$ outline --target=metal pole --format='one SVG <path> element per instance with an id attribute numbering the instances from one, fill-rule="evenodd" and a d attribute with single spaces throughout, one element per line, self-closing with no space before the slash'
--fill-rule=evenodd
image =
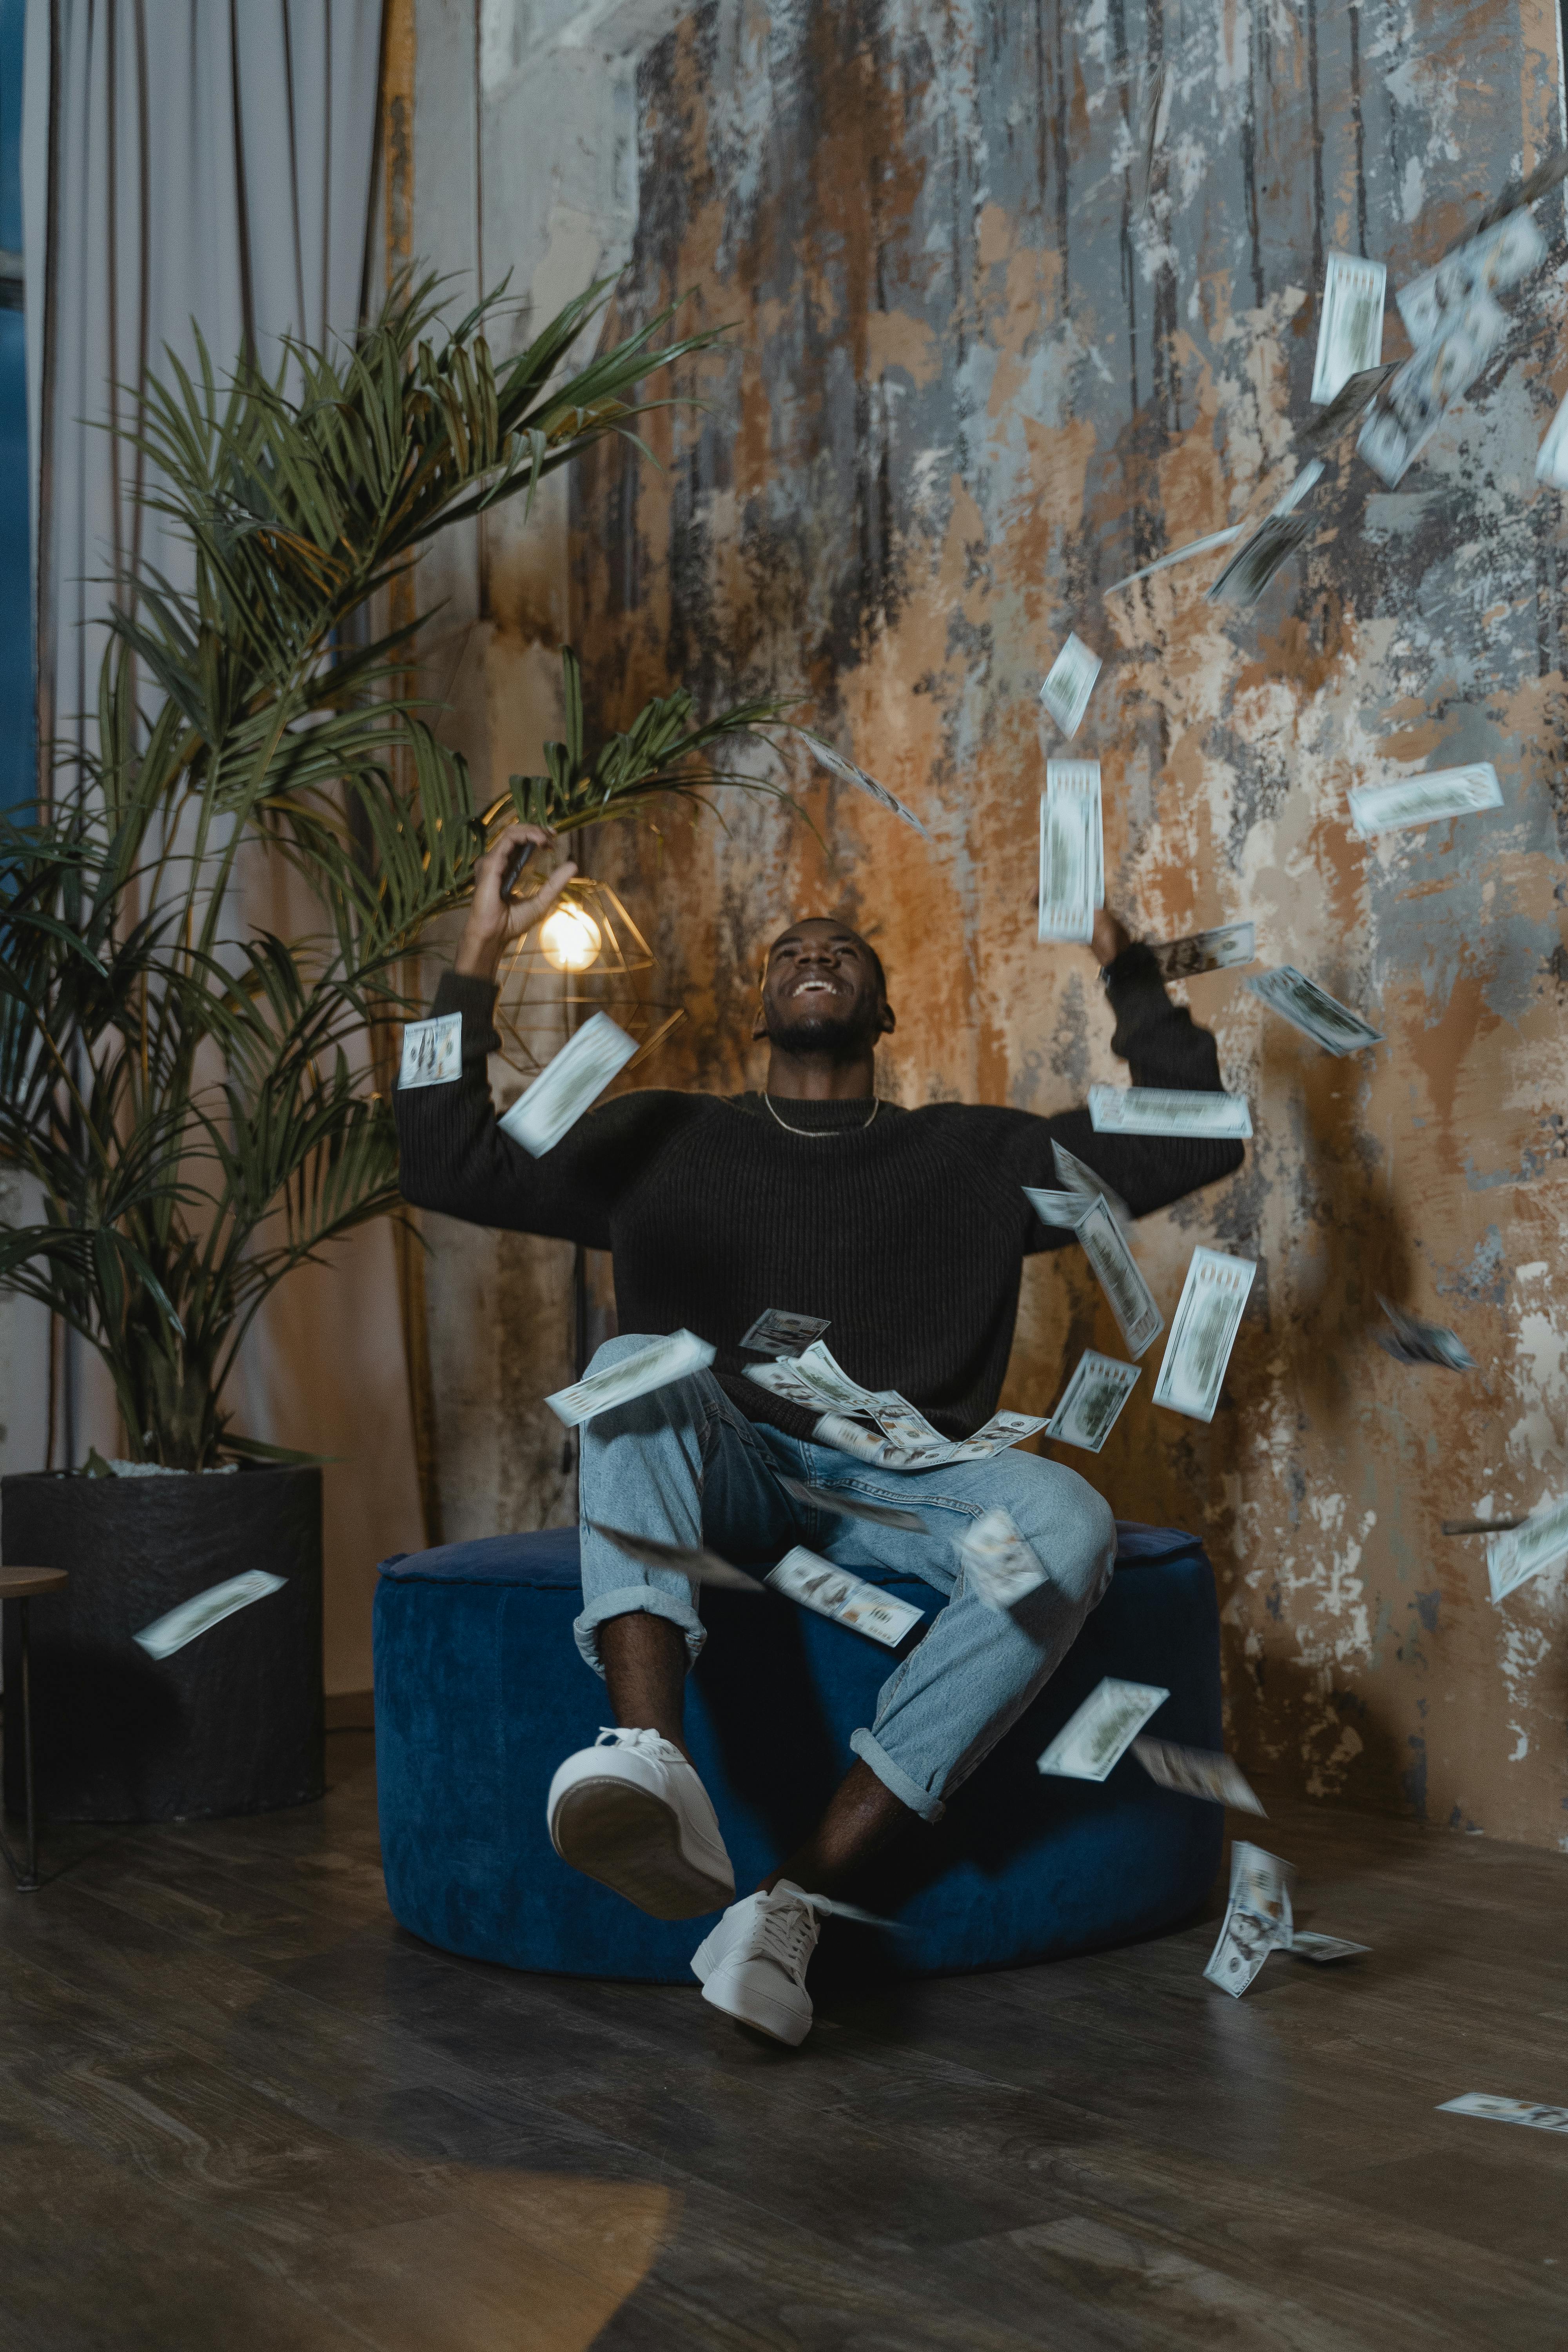
<path id="1" fill-rule="evenodd" d="M 18 1881 L 19 1891 L 33 1891 L 38 1888 L 33 1744 L 30 1714 L 30 1675 L 29 1602 L 26 1596 L 19 1600 L 20 1663 L 27 1849 L 27 1868 L 26 1876 Z"/>

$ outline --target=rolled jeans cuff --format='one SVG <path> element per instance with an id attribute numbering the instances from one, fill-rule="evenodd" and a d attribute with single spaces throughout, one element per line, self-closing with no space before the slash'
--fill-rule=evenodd
<path id="1" fill-rule="evenodd" d="M 928 1822 L 934 1823 L 942 1818 L 945 1810 L 943 1801 L 921 1789 L 889 1756 L 868 1729 L 861 1727 L 852 1733 L 848 1746 L 868 1764 L 892 1794 Z"/>
<path id="2" fill-rule="evenodd" d="M 603 1593 L 587 1605 L 574 1622 L 573 1631 L 579 1651 L 588 1665 L 603 1678 L 605 1671 L 597 1652 L 596 1630 L 603 1622 L 620 1615 L 640 1612 L 666 1619 L 680 1628 L 686 1639 L 689 1671 L 706 1643 L 706 1630 L 689 1601 L 643 1582 Z"/>

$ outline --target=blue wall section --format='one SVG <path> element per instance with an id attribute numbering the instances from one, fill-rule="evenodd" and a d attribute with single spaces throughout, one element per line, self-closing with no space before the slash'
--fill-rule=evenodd
<path id="1" fill-rule="evenodd" d="M 0 808 L 24 807 L 33 800 L 36 786 L 33 646 L 29 572 L 28 465 L 25 328 L 22 310 L 0 309 Z M 18 252 L 22 243 L 20 155 L 25 0 L 0 0 L 0 247 Z"/>

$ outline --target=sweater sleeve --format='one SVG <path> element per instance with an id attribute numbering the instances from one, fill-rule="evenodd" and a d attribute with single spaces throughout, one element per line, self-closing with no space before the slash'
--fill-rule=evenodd
<path id="1" fill-rule="evenodd" d="M 1240 1141 L 1097 1134 L 1085 1108 L 1027 1121 L 1016 1151 L 1023 1184 L 1059 1190 L 1051 1145 L 1058 1141 L 1107 1181 L 1140 1218 L 1238 1170 L 1245 1156 Z M 1132 1086 L 1199 1091 L 1222 1090 L 1214 1036 L 1169 998 L 1152 950 L 1133 943 L 1109 967 L 1105 981 L 1116 1020 L 1111 1049 L 1127 1061 Z M 1026 1250 L 1033 1252 L 1065 1245 L 1073 1235 L 1031 1218 Z"/>
<path id="2" fill-rule="evenodd" d="M 693 1098 L 655 1091 L 621 1096 L 583 1116 L 552 1149 L 537 1159 L 512 1140 L 499 1126 L 488 1080 L 487 1056 L 500 1045 L 492 1022 L 496 991 L 489 982 L 448 972 L 438 984 L 431 1017 L 459 1013 L 462 1023 L 460 1075 L 453 1080 L 395 1091 L 402 1192 L 410 1204 L 473 1223 L 609 1248 L 611 1214 L 620 1193 L 643 1174 L 672 1117 Z"/>

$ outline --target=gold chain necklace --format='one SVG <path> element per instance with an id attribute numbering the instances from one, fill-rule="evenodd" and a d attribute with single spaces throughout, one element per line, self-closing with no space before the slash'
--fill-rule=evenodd
<path id="1" fill-rule="evenodd" d="M 801 1129 L 784 1119 L 773 1106 L 770 1095 L 764 1090 L 763 1102 L 778 1125 L 788 1132 L 813 1139 L 817 1139 L 824 1136 L 844 1131 L 833 1129 L 816 1130 Z M 874 1097 L 871 1113 L 864 1122 L 861 1129 L 849 1131 L 866 1131 L 873 1122 L 879 1108 L 879 1098 Z"/>

